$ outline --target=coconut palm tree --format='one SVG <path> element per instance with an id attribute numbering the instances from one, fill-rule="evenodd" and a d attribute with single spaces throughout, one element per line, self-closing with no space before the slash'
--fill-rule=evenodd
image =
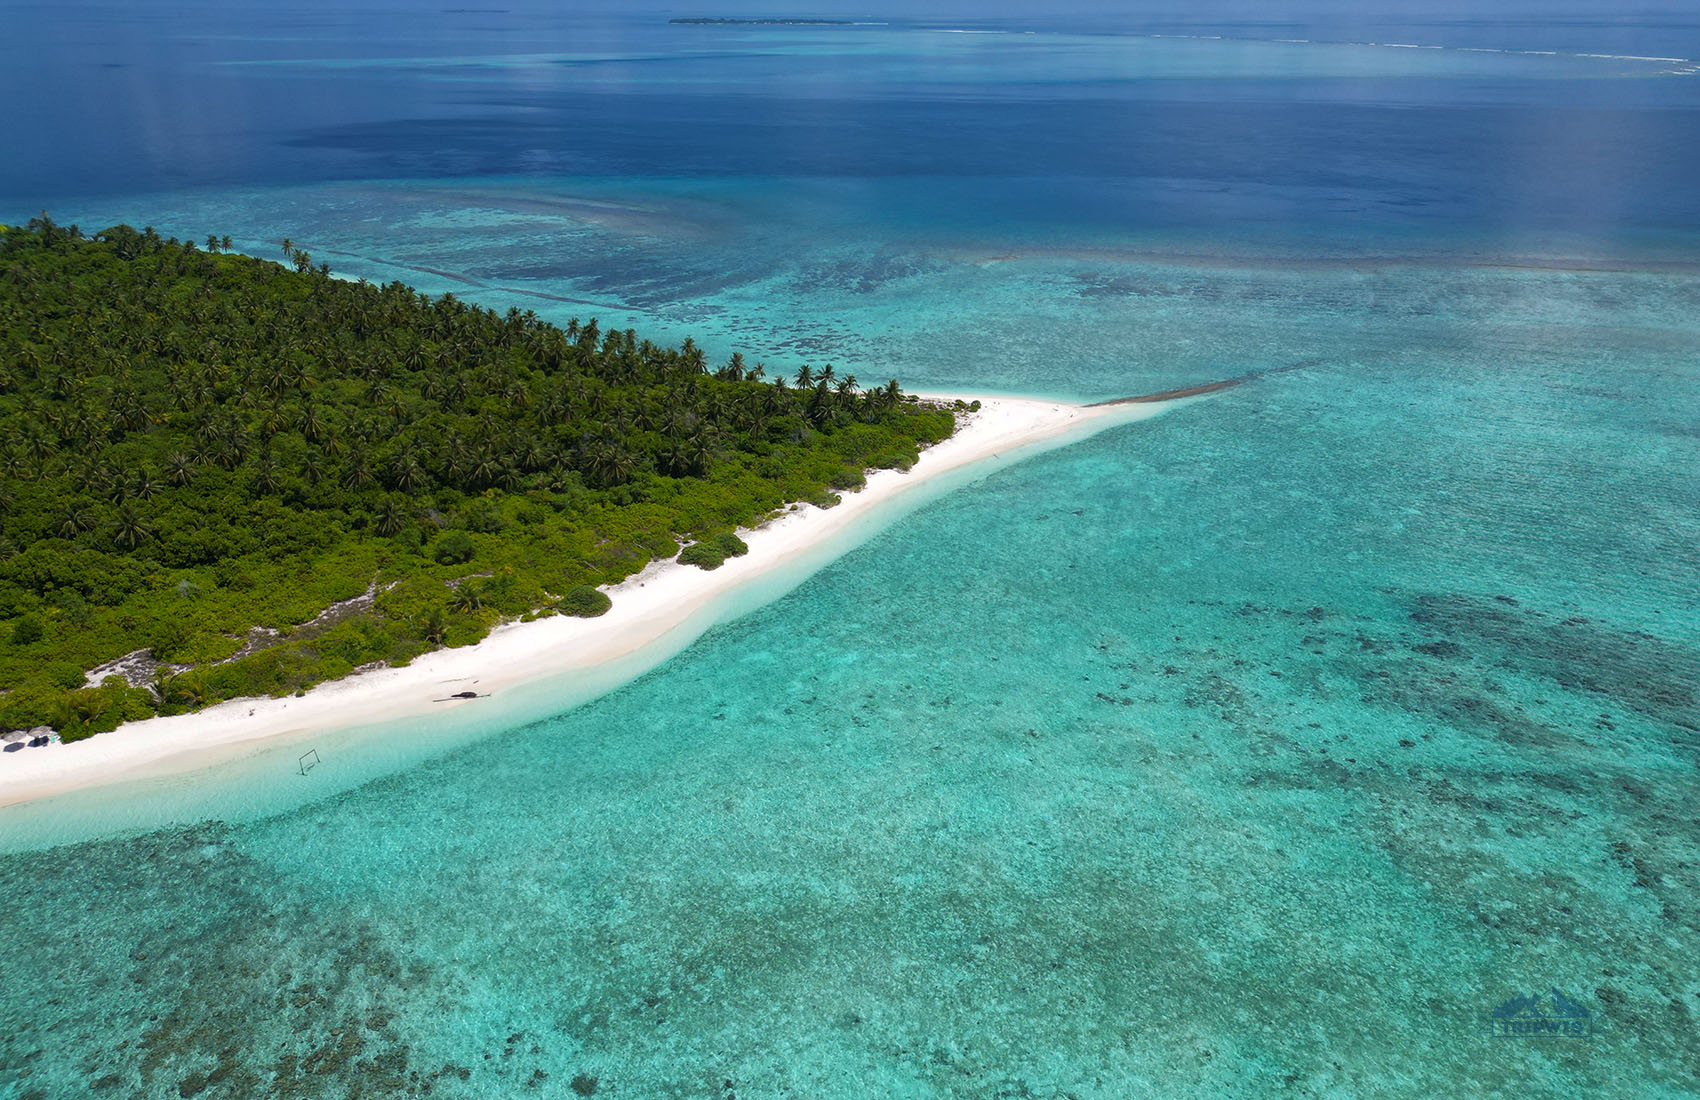
<path id="1" fill-rule="evenodd" d="M 114 528 L 114 541 L 121 548 L 133 551 L 152 538 L 152 532 L 128 504 L 119 507 Z"/>
<path id="2" fill-rule="evenodd" d="M 344 472 L 344 483 L 350 488 L 356 490 L 362 490 L 370 488 L 375 482 L 370 465 L 364 457 L 355 456 L 350 461 Z"/>
<path id="3" fill-rule="evenodd" d="M 129 487 L 130 493 L 133 497 L 143 500 L 150 500 L 160 492 L 161 486 L 157 477 L 148 467 L 142 467 L 135 472 L 130 481 Z"/>
<path id="4" fill-rule="evenodd" d="M 454 610 L 463 613 L 472 613 L 482 609 L 483 605 L 482 594 L 478 585 L 473 579 L 468 578 L 455 585 L 449 606 Z"/>
<path id="5" fill-rule="evenodd" d="M 269 495 L 277 493 L 283 487 L 283 473 L 278 464 L 272 456 L 268 454 L 263 456 L 255 468 L 252 482 L 254 489 L 263 494 Z"/>
<path id="6" fill-rule="evenodd" d="M 179 487 L 186 487 L 192 482 L 194 475 L 194 464 L 192 459 L 181 451 L 172 453 L 165 458 L 165 476 L 170 483 Z"/>
<path id="7" fill-rule="evenodd" d="M 203 676 L 195 671 L 174 672 L 167 667 L 163 667 L 156 672 L 150 687 L 163 713 L 174 713 L 197 709 L 207 702 L 208 692 Z"/>
<path id="8" fill-rule="evenodd" d="M 380 536 L 391 537 L 399 533 L 406 521 L 407 513 L 402 503 L 395 496 L 388 496 L 380 504 L 374 516 L 373 527 Z"/>
<path id="9" fill-rule="evenodd" d="M 434 644 L 441 644 L 446 636 L 447 626 L 446 616 L 441 608 L 432 608 L 426 615 L 421 625 L 421 636 L 426 640 Z"/>
<path id="10" fill-rule="evenodd" d="M 73 501 L 62 512 L 58 530 L 60 537 L 69 540 L 74 540 L 80 535 L 94 529 L 98 520 L 93 510 L 86 503 Z"/>
<path id="11" fill-rule="evenodd" d="M 316 443 L 321 441 L 327 429 L 327 423 L 321 410 L 310 402 L 303 407 L 295 423 L 296 428 L 306 440 Z"/>

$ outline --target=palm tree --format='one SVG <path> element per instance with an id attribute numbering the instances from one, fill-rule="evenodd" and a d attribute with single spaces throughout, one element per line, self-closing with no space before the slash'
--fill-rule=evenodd
<path id="1" fill-rule="evenodd" d="M 122 548 L 133 551 L 143 543 L 152 538 L 152 532 L 128 505 L 122 505 L 119 510 L 115 524 L 114 541 Z"/>
<path id="2" fill-rule="evenodd" d="M 432 608 L 427 614 L 421 626 L 421 633 L 424 639 L 435 644 L 441 644 L 446 634 L 447 626 L 446 617 L 441 608 Z"/>
<path id="3" fill-rule="evenodd" d="M 96 524 L 95 514 L 87 505 L 79 502 L 74 502 L 65 507 L 59 528 L 60 537 L 72 541 L 79 535 L 93 529 Z"/>
<path id="4" fill-rule="evenodd" d="M 806 388 L 813 384 L 815 377 L 813 370 L 809 365 L 805 364 L 795 375 L 795 382 L 798 388 Z"/>
<path id="5" fill-rule="evenodd" d="M 150 500 L 159 492 L 160 488 L 157 478 L 148 468 L 143 467 L 134 474 L 130 482 L 130 494 L 136 498 L 143 500 Z"/>
<path id="6" fill-rule="evenodd" d="M 176 486 L 183 487 L 190 484 L 194 476 L 194 463 L 187 455 L 180 452 L 174 452 L 165 459 L 166 473 L 167 479 Z"/>
<path id="7" fill-rule="evenodd" d="M 475 485 L 488 487 L 494 485 L 501 477 L 502 467 L 499 459 L 489 447 L 483 447 L 474 456 L 469 469 L 469 479 Z"/>
<path id="8" fill-rule="evenodd" d="M 381 536 L 390 537 L 400 532 L 406 521 L 406 510 L 396 497 L 389 496 L 382 501 L 374 517 L 374 528 Z"/>
<path id="9" fill-rule="evenodd" d="M 326 432 L 326 422 L 324 416 L 315 405 L 307 404 L 302 410 L 295 423 L 296 428 L 304 438 L 311 442 L 318 443 Z"/>
<path id="10" fill-rule="evenodd" d="M 450 605 L 452 609 L 458 612 L 469 613 L 480 610 L 483 606 L 482 594 L 476 582 L 469 578 L 458 583 L 454 589 Z"/>
<path id="11" fill-rule="evenodd" d="M 689 473 L 689 453 L 685 439 L 678 435 L 671 435 L 668 440 L 668 445 L 662 457 L 669 474 L 676 477 Z"/>
<path id="12" fill-rule="evenodd" d="M 700 474 L 706 473 L 712 461 L 713 455 L 712 441 L 707 431 L 699 430 L 688 441 L 686 451 L 687 457 L 695 471 Z"/>
<path id="13" fill-rule="evenodd" d="M 544 425 L 553 426 L 560 424 L 570 417 L 570 404 L 563 392 L 558 389 L 552 389 L 545 396 L 538 410 L 538 418 Z"/>
<path id="14" fill-rule="evenodd" d="M 151 688 L 163 711 L 167 713 L 175 713 L 180 708 L 184 710 L 195 710 L 205 704 L 207 697 L 206 683 L 199 673 L 192 671 L 174 673 L 165 667 L 156 672 Z"/>
<path id="15" fill-rule="evenodd" d="M 344 476 L 344 480 L 350 489 L 361 490 L 371 487 L 375 481 L 369 465 L 363 457 L 357 457 L 351 460 Z"/>
<path id="16" fill-rule="evenodd" d="M 416 492 L 427 484 L 428 476 L 416 455 L 411 450 L 402 452 L 392 463 L 391 472 L 392 480 L 396 488 L 405 492 Z"/>
<path id="17" fill-rule="evenodd" d="M 277 493 L 283 484 L 283 474 L 273 457 L 269 454 L 264 456 L 256 466 L 253 479 L 254 488 L 261 492 L 268 495 Z"/>

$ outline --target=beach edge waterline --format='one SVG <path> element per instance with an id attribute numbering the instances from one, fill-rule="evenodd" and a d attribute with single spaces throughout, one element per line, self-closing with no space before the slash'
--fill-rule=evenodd
<path id="1" fill-rule="evenodd" d="M 484 700 L 449 698 L 465 688 L 484 696 L 547 683 L 560 686 L 558 710 L 582 704 L 635 678 L 677 653 L 714 625 L 774 600 L 923 502 L 1011 463 L 1087 438 L 1109 427 L 1156 416 L 1175 402 L 1091 406 L 1019 397 L 952 393 L 918 395 L 926 400 L 980 402 L 951 437 L 923 451 L 911 471 L 870 470 L 866 486 L 828 510 L 801 503 L 743 535 L 750 550 L 713 571 L 661 560 L 608 590 L 614 606 L 602 617 L 586 619 L 559 616 L 502 624 L 475 645 L 426 652 L 408 665 L 378 669 L 326 682 L 297 697 L 233 699 L 194 713 L 145 719 L 75 743 L 32 749 L 0 761 L 0 808 L 14 807 L 74 792 L 185 774 L 317 737 L 457 712 Z M 512 713 L 516 724 L 542 717 L 552 709 L 542 705 L 536 714 Z M 758 587 L 763 598 L 751 603 L 733 598 Z"/>

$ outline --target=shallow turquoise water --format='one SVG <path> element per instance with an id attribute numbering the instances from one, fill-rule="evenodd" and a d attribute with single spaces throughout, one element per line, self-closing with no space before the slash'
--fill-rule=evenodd
<path id="1" fill-rule="evenodd" d="M 1653 395 L 1593 378 L 1586 393 L 1536 371 L 1458 370 L 1442 378 L 1388 370 L 1291 372 L 1011 468 L 914 514 L 777 603 L 715 630 L 677 659 L 601 700 L 298 810 L 242 826 L 209 822 L 4 860 L 9 1016 L 0 1047 L 14 1094 L 65 1095 L 103 1078 L 117 1094 L 159 1095 L 214 1074 L 208 1095 L 447 1095 L 555 1095 L 582 1073 L 615 1095 L 1388 1095 L 1686 1096 L 1696 1068 L 1694 756 L 1700 727 L 1693 540 L 1695 435 L 1676 430 L 1698 395 L 1677 377 L 1658 388 L 1671 422 L 1624 412 Z M 1479 1016 L 1512 994 L 1552 987 L 1586 998 L 1605 1028 L 1588 1040 L 1514 1041 L 1482 1037 Z M 1577 474 L 1616 482 L 1620 508 L 1578 507 Z"/>
<path id="2" fill-rule="evenodd" d="M 1397 51 L 1398 79 L 1353 46 L 1282 75 L 1271 43 L 1113 48 L 1059 37 L 1033 55 L 980 44 L 858 51 L 760 33 L 744 43 L 824 99 L 837 78 L 890 104 L 997 98 L 938 171 L 844 164 L 837 145 L 928 152 L 904 126 L 826 131 L 809 170 L 787 175 L 753 138 L 678 171 L 563 171 L 563 159 L 623 165 L 618 124 L 574 144 L 479 124 L 430 132 L 262 131 L 315 166 L 306 183 L 262 187 L 201 167 L 142 195 L 98 186 L 54 212 L 90 228 L 123 218 L 184 235 L 227 231 L 258 255 L 290 235 L 340 272 L 700 342 L 787 369 L 830 361 L 864 379 L 1100 399 L 1264 371 L 1256 381 L 1001 471 L 908 515 L 783 598 L 717 627 L 674 659 L 592 703 L 513 729 L 399 731 L 393 757 L 352 745 L 303 781 L 267 758 L 183 784 L 110 795 L 111 836 L 53 847 L 88 796 L 0 817 L 0 1097 L 579 1096 L 678 1097 L 1688 1097 L 1700 1090 L 1700 821 L 1700 251 L 1684 154 L 1692 92 L 1613 69 L 1611 95 L 1668 103 L 1607 118 L 1563 105 L 1606 95 L 1589 62 Z M 615 35 L 612 67 L 498 58 L 456 42 L 449 62 L 315 61 L 344 84 L 302 86 L 384 107 L 393 81 L 538 96 L 654 77 Z M 1172 176 L 1039 162 L 1032 178 L 983 166 L 1032 145 L 998 112 L 1121 94 Z M 1521 165 L 1507 194 L 1490 166 L 1457 175 L 1446 136 L 1475 114 L 1437 115 L 1378 147 L 1354 143 L 1438 104 L 1551 109 L 1516 118 L 1546 137 L 1471 151 Z M 1258 146 L 1255 101 L 1225 153 L 1152 103 L 1253 101 L 1275 95 L 1310 144 Z M 1508 998 L 1558 990 L 1589 1007 L 1598 1033 L 1579 1039 L 1493 1038 L 1482 1017 Z M 695 102 L 655 92 L 731 71 L 698 57 L 649 86 L 656 127 Z M 1565 157 L 1589 153 L 1606 178 L 1593 205 L 1575 199 Z M 1371 126 L 1308 113 L 1318 101 L 1387 107 Z M 393 174 L 318 165 L 340 154 L 375 158 Z M 1617 134 L 1647 141 L 1644 161 L 1607 155 Z M 269 73 L 219 85 L 263 99 Z M 477 97 L 432 104 L 459 119 L 486 106 Z M 192 165 L 201 120 L 176 123 Z M 727 110 L 779 112 L 758 96 Z"/>

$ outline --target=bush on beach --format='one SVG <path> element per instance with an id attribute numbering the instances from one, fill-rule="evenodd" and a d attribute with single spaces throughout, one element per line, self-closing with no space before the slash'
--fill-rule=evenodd
<path id="1" fill-rule="evenodd" d="M 604 592 L 590 585 L 579 585 L 567 592 L 557 605 L 557 609 L 561 614 L 584 618 L 596 617 L 606 613 L 612 606 L 611 598 Z"/>

